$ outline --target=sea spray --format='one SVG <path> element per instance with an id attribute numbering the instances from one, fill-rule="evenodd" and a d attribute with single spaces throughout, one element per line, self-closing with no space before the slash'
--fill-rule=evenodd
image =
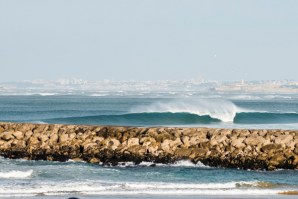
<path id="1" fill-rule="evenodd" d="M 224 122 L 233 122 L 235 117 L 238 112 L 249 112 L 249 110 L 245 110 L 238 107 L 230 101 L 221 99 L 175 99 L 177 100 L 172 100 L 168 102 L 155 102 L 148 106 L 138 106 L 131 109 L 131 113 L 187 113 L 194 114 L 200 116 L 210 116 L 211 118 L 218 119 Z"/>

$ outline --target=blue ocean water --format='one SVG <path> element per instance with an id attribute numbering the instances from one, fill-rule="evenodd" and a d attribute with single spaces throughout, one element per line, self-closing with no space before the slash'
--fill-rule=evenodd
<path id="1" fill-rule="evenodd" d="M 213 168 L 201 164 L 195 165 L 186 161 L 181 161 L 171 165 L 153 165 L 149 162 L 144 162 L 138 165 L 128 162 L 115 167 L 106 167 L 102 165 L 94 165 L 82 162 L 51 162 L 41 161 L 11 160 L 0 158 L 0 197 L 31 197 L 35 198 L 49 196 L 65 197 L 74 196 L 82 198 L 100 196 L 112 197 L 118 195 L 122 195 L 134 197 L 152 196 L 157 195 L 161 197 L 167 195 L 183 196 L 238 195 L 274 196 L 281 191 L 298 190 L 298 171 L 292 170 L 264 171 L 248 171 L 235 169 Z M 182 97 L 164 95 L 122 96 L 117 95 L 107 96 L 63 95 L 44 96 L 38 95 L 20 96 L 15 95 L 11 96 L 0 96 L 0 121 L 19 122 L 109 125 L 140 126 L 202 126 L 226 128 L 273 128 L 298 129 L 298 101 L 296 97 L 290 98 L 244 98 L 239 99 L 232 96 L 213 96 L 209 97 L 195 96 Z"/>
<path id="2" fill-rule="evenodd" d="M 288 99 L 265 99 L 257 100 L 214 98 L 186 97 L 165 97 L 145 96 L 141 97 L 121 96 L 110 96 L 102 97 L 66 95 L 50 96 L 31 95 L 29 96 L 0 96 L 0 121 L 22 122 L 45 123 L 87 124 L 94 125 L 147 126 L 202 126 L 232 128 L 273 128 L 298 129 L 298 98 Z"/>
<path id="3" fill-rule="evenodd" d="M 0 175 L 0 197 L 10 197 L 52 195 L 72 195 L 76 196 L 101 195 L 140 195 L 144 194 L 159 195 L 220 195 L 274 195 L 279 192 L 287 190 L 297 190 L 298 184 L 297 171 L 284 170 L 274 171 L 248 171 L 233 169 L 228 169 L 207 167 L 203 165 L 194 165 L 190 162 L 182 161 L 172 165 L 157 165 L 153 168 L 150 163 L 143 163 L 137 166 L 132 163 L 126 163 L 121 166 L 111 167 L 106 167 L 99 165 L 94 165 L 86 163 L 68 162 L 63 163 L 59 162 L 33 161 L 0 159 L 1 170 Z"/>

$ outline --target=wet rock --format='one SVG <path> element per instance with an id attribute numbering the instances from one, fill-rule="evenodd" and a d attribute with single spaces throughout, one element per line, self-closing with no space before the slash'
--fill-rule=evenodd
<path id="1" fill-rule="evenodd" d="M 186 148 L 178 148 L 180 149 L 176 149 L 175 154 L 176 157 L 181 158 L 186 158 L 190 156 L 192 152 L 192 149 Z"/>
<path id="2" fill-rule="evenodd" d="M 188 156 L 192 159 L 202 158 L 205 157 L 206 153 L 207 155 L 208 150 L 206 149 L 200 148 L 196 148 L 195 150 L 194 148 L 190 156 Z"/>
<path id="3" fill-rule="evenodd" d="M 277 154 L 275 155 L 269 160 L 268 167 L 269 170 L 273 170 L 277 168 L 280 165 L 284 164 L 284 162 L 286 159 L 284 155 L 282 154 Z"/>
<path id="4" fill-rule="evenodd" d="M 286 191 L 282 192 L 277 193 L 279 194 L 286 195 L 298 195 L 298 191 Z"/>
<path id="5" fill-rule="evenodd" d="M 96 164 L 100 163 L 100 160 L 97 158 L 92 158 L 88 161 L 91 163 Z"/>

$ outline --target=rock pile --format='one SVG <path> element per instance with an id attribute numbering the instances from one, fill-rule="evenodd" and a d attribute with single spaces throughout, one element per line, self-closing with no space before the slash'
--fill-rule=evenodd
<path id="1" fill-rule="evenodd" d="M 272 170 L 281 168 L 286 169 L 298 169 L 298 131 L 292 130 L 252 130 L 196 128 L 148 128 L 126 127 L 98 126 L 66 125 L 42 124 L 32 124 L 0 123 L 0 155 L 9 158 L 22 158 L 34 160 L 66 161 L 70 159 L 77 160 L 83 160 L 92 163 L 102 163 L 112 165 L 116 165 L 120 162 L 131 161 L 138 163 L 144 161 L 148 161 L 158 163 L 172 163 L 176 161 L 186 159 L 196 163 L 200 161 L 204 164 L 212 166 L 248 169 L 261 169 Z"/>

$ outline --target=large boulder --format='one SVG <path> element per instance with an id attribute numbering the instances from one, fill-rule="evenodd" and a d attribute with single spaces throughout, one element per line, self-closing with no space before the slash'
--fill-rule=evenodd
<path id="1" fill-rule="evenodd" d="M 277 144 L 286 144 L 286 145 L 292 141 L 293 140 L 293 136 L 291 135 L 279 135 L 279 136 L 275 138 L 274 142 Z"/>
<path id="2" fill-rule="evenodd" d="M 246 143 L 245 145 L 244 140 L 246 138 L 243 137 L 239 137 L 241 138 L 236 138 L 231 141 L 231 145 L 234 147 L 240 149 L 238 148 L 242 148 L 246 147 Z"/>
<path id="3" fill-rule="evenodd" d="M 261 136 L 254 136 L 250 137 L 247 137 L 244 141 L 245 144 L 247 145 L 256 146 L 265 142 L 265 138 L 264 138 Z"/>
<path id="4" fill-rule="evenodd" d="M 13 132 L 3 132 L 0 136 L 1 139 L 5 141 L 8 141 L 15 138 L 13 135 Z"/>
<path id="5" fill-rule="evenodd" d="M 129 138 L 127 141 L 127 147 L 130 147 L 135 145 L 139 145 L 139 138 Z"/>

